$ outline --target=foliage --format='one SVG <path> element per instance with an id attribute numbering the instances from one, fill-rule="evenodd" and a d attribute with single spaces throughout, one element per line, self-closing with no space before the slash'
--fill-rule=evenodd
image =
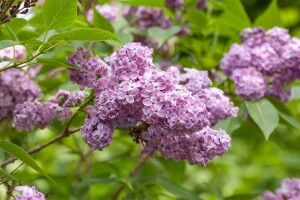
<path id="1" fill-rule="evenodd" d="M 281 180 L 287 177 L 300 178 L 299 142 L 300 138 L 300 80 L 288 85 L 292 92 L 291 100 L 285 104 L 269 97 L 256 101 L 245 101 L 235 94 L 234 83 L 220 70 L 220 61 L 233 43 L 241 43 L 239 34 L 244 28 L 260 26 L 266 29 L 276 26 L 287 28 L 292 36 L 300 37 L 300 5 L 298 1 L 288 0 L 258 0 L 254 1 L 240 0 L 209 0 L 206 8 L 202 10 L 195 9 L 196 0 L 184 0 L 185 11 L 167 8 L 164 0 L 118 0 L 119 5 L 146 6 L 162 9 L 173 25 L 165 29 L 157 26 L 143 29 L 122 17 L 113 22 L 107 19 L 104 14 L 98 13 L 96 5 L 109 2 L 104 0 L 95 1 L 83 0 L 45 0 L 44 4 L 38 2 L 25 17 L 19 15 L 7 22 L 0 25 L 0 50 L 22 44 L 26 49 L 27 58 L 20 59 L 1 57 L 1 62 L 9 63 L 0 68 L 0 73 L 13 68 L 26 69 L 38 65 L 42 66 L 36 76 L 32 78 L 42 89 L 43 95 L 40 100 L 44 102 L 60 90 L 79 91 L 78 85 L 71 83 L 68 70 L 77 70 L 88 71 L 68 63 L 66 58 L 80 47 L 91 50 L 97 56 L 104 58 L 127 43 L 133 41 L 137 35 L 149 39 L 149 46 L 154 47 L 154 64 L 160 67 L 164 61 L 186 67 L 201 70 L 208 70 L 214 86 L 223 90 L 239 109 L 238 116 L 218 123 L 214 128 L 226 130 L 233 140 L 229 152 L 215 159 L 205 167 L 197 165 L 191 165 L 184 161 L 165 160 L 158 153 L 155 157 L 145 158 L 140 153 L 141 145 L 137 145 L 130 136 L 128 130 L 118 129 L 114 132 L 112 144 L 101 151 L 91 150 L 83 140 L 78 128 L 82 126 L 87 114 L 86 107 L 92 104 L 93 92 L 89 89 L 84 90 L 90 94 L 87 100 L 71 109 L 73 113 L 72 117 L 64 121 L 54 120 L 52 125 L 42 130 L 37 128 L 32 131 L 23 131 L 13 127 L 11 117 L 0 122 L 0 151 L 1 173 L 0 199 L 4 199 L 13 191 L 12 185 L 31 185 L 48 195 L 47 199 L 115 199 L 196 199 L 211 200 L 232 199 L 245 200 L 257 198 L 266 190 L 274 190 L 280 186 Z M 186 35 L 181 33 L 183 26 L 188 26 L 190 32 Z M 87 17 L 88 9 L 94 12 L 92 22 Z M 10 164 L 11 155 L 17 158 Z M 182 14 L 181 19 L 176 16 L 177 12 Z M 45 144 L 41 149 L 35 149 Z"/>

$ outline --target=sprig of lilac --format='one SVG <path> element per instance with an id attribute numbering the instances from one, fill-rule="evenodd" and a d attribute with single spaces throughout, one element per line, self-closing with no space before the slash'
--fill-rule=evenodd
<path id="1" fill-rule="evenodd" d="M 173 70 L 165 72 L 155 68 L 152 59 L 152 49 L 143 46 L 139 43 L 128 43 L 122 48 L 104 60 L 110 64 L 108 66 L 104 62 L 89 51 L 79 48 L 77 52 L 71 55 L 68 59 L 72 64 L 95 73 L 96 78 L 84 77 L 85 72 L 79 71 L 76 75 L 80 81 L 74 81 L 81 87 L 89 87 L 96 91 L 95 102 L 94 106 L 88 108 L 88 115 L 82 130 L 83 139 L 91 148 L 101 150 L 112 142 L 112 134 L 115 128 L 128 128 L 131 135 L 137 143 L 142 143 L 146 148 L 142 151 L 153 154 L 159 150 L 165 158 L 172 158 L 176 160 L 186 159 L 192 164 L 200 164 L 205 165 L 216 156 L 224 154 L 230 146 L 230 137 L 223 131 L 216 131 L 208 127 L 220 121 L 237 114 L 237 110 L 221 90 L 207 88 L 211 83 L 207 73 L 185 68 L 186 73 L 181 75 L 179 71 Z M 168 154 L 162 146 L 169 145 L 177 146 L 174 142 L 186 143 L 179 153 Z M 106 72 L 97 77 L 99 66 L 105 66 Z M 98 60 L 92 69 L 86 67 L 90 60 Z M 189 149 L 190 145 L 198 146 L 194 150 Z M 74 77 L 71 71 L 70 78 Z"/>
<path id="2" fill-rule="evenodd" d="M 220 66 L 226 75 L 235 82 L 236 90 L 236 94 L 242 97 L 243 100 L 257 100 L 262 98 L 265 96 L 271 96 L 276 98 L 283 102 L 287 102 L 291 96 L 291 91 L 284 86 L 300 78 L 300 71 L 299 67 L 300 61 L 300 39 L 290 36 L 287 29 L 276 27 L 273 28 L 265 31 L 261 28 L 246 28 L 241 34 L 242 44 L 233 44 L 228 52 L 225 54 Z"/>

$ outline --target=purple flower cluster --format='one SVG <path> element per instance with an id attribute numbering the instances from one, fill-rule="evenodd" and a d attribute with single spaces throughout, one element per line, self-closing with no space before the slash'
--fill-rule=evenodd
<path id="1" fill-rule="evenodd" d="M 88 115 L 86 119 L 83 127 L 81 131 L 82 131 L 82 136 L 84 141 L 91 147 L 95 149 L 101 150 L 110 144 L 112 140 L 112 135 L 114 130 L 114 126 L 112 122 L 108 120 L 107 121 L 101 120 L 97 111 L 94 107 L 87 107 L 88 113 Z"/>
<path id="2" fill-rule="evenodd" d="M 26 130 L 33 130 L 37 124 L 41 129 L 43 129 L 48 126 L 52 124 L 52 119 L 55 118 L 56 113 L 57 105 L 49 102 L 42 103 L 38 100 L 37 99 L 33 101 L 27 101 L 23 103 L 19 104 L 16 105 L 13 115 L 14 115 L 13 120 L 13 126 L 19 128 Z"/>
<path id="3" fill-rule="evenodd" d="M 96 56 L 97 57 L 94 57 L 91 51 L 85 50 L 83 48 L 79 48 L 77 52 L 68 57 L 68 62 L 73 65 L 78 66 L 83 70 L 75 70 L 75 69 L 70 71 L 70 80 L 73 82 L 78 84 L 82 90 L 86 87 L 92 88 L 95 89 L 100 87 L 101 86 L 98 86 L 103 84 L 103 77 L 100 81 L 99 78 L 108 74 L 109 67 L 106 63 Z"/>
<path id="4" fill-rule="evenodd" d="M 43 129 L 52 124 L 53 119 L 64 120 L 71 117 L 72 113 L 70 109 L 71 107 L 76 106 L 82 101 L 84 100 L 85 94 L 77 92 L 71 92 L 60 90 L 52 99 L 51 101 L 46 102 L 42 102 L 37 99 L 18 104 L 16 106 L 13 115 L 13 126 L 25 130 L 33 130 L 37 126 L 42 129 Z"/>
<path id="5" fill-rule="evenodd" d="M 238 108 L 233 106 L 234 105 L 227 96 L 225 96 L 223 91 L 217 88 L 213 87 L 209 87 L 212 83 L 208 76 L 208 71 L 200 71 L 193 69 L 183 68 L 185 73 L 180 73 L 178 67 L 171 66 L 166 71 L 172 73 L 176 80 L 178 84 L 182 85 L 194 95 L 201 99 L 205 103 L 207 111 L 209 112 L 209 117 L 210 125 L 213 126 L 217 124 L 217 123 L 230 117 L 236 117 L 238 112 Z"/>
<path id="6" fill-rule="evenodd" d="M 59 120 L 64 120 L 71 117 L 72 113 L 70 109 L 71 107 L 75 107 L 79 106 L 82 101 L 84 100 L 87 95 L 86 93 L 82 92 L 72 92 L 63 90 L 59 90 L 57 93 L 57 94 L 52 97 L 50 102 L 53 103 L 57 105 L 55 109 L 57 114 L 56 114 L 55 118 Z"/>
<path id="7" fill-rule="evenodd" d="M 24 72 L 14 69 L 10 69 L 1 73 L 0 78 L 0 121 L 1 121 L 6 118 L 12 116 L 14 110 L 16 105 L 20 103 L 22 103 L 26 101 L 31 101 L 38 97 L 42 94 L 40 89 L 38 85 L 30 79 L 30 77 Z"/>
<path id="8" fill-rule="evenodd" d="M 91 88 L 96 90 L 95 104 L 94 107 L 89 107 L 87 117 L 82 132 L 83 138 L 90 147 L 100 150 L 109 145 L 112 139 L 112 134 L 115 128 L 130 128 L 131 134 L 135 139 L 135 141 L 144 144 L 144 152 L 152 153 L 152 156 L 158 149 L 166 159 L 171 157 L 175 160 L 187 159 L 191 164 L 199 163 L 204 165 L 211 160 L 217 155 L 221 155 L 227 151 L 230 144 L 230 137 L 223 131 L 216 131 L 208 128 L 217 122 L 232 116 L 236 115 L 237 110 L 222 91 L 210 91 L 211 88 L 206 88 L 211 82 L 207 75 L 207 72 L 200 72 L 196 70 L 186 69 L 186 73 L 181 75 L 178 69 L 171 71 L 162 71 L 155 68 L 152 59 L 152 49 L 143 46 L 139 43 L 128 43 L 122 48 L 104 60 L 112 67 L 96 81 L 102 81 L 104 84 L 90 84 Z M 84 54 L 88 54 L 90 59 L 96 58 L 91 53 L 79 48 L 77 52 L 70 56 L 69 61 L 76 63 L 79 68 L 83 68 L 85 62 L 80 62 Z M 176 148 L 177 142 L 184 145 L 182 154 L 179 156 L 172 156 L 160 145 L 167 145 Z M 87 86 L 86 80 L 80 79 L 83 81 L 75 82 L 82 86 Z M 194 148 L 189 148 L 192 144 Z M 201 159 L 200 154 L 204 156 Z M 177 76 L 181 76 L 180 80 Z"/>
<path id="9" fill-rule="evenodd" d="M 285 88 L 285 84 L 289 84 L 295 80 L 300 78 L 300 39 L 289 36 L 288 30 L 277 27 L 272 28 L 272 29 L 265 31 L 261 28 L 246 29 L 241 33 L 242 44 L 233 44 L 228 52 L 221 61 L 221 67 L 225 73 L 227 75 L 234 81 L 236 88 L 236 94 L 240 96 L 245 100 L 257 100 L 265 96 L 272 96 L 286 103 L 290 99 L 291 91 Z"/>
<path id="10" fill-rule="evenodd" d="M 189 134 L 181 134 L 178 132 L 167 132 L 163 129 L 159 127 L 154 126 L 150 126 L 146 132 L 143 132 L 142 138 L 147 142 L 145 147 L 143 151 L 154 155 L 157 150 L 160 151 L 161 155 L 166 159 L 171 158 L 176 161 L 184 160 L 185 159 L 191 164 L 200 164 L 204 166 L 212 160 L 216 156 L 220 156 L 227 152 L 229 147 L 231 143 L 231 139 L 229 135 L 227 135 L 225 131 L 221 130 L 214 130 L 209 127 L 206 127 L 199 131 Z"/>
<path id="11" fill-rule="evenodd" d="M 118 13 L 119 11 L 119 6 L 116 2 L 113 2 L 102 5 L 97 5 L 95 6 L 95 10 L 97 11 L 104 17 L 108 20 L 112 22 L 116 21 L 119 17 Z M 89 22 L 92 22 L 94 18 L 94 13 L 93 9 L 89 9 L 87 13 L 87 18 Z"/>
<path id="12" fill-rule="evenodd" d="M 281 188 L 277 189 L 275 193 L 269 192 L 271 191 L 266 191 L 259 200 L 299 200 L 300 198 L 300 179 L 292 178 L 288 179 L 284 179 L 281 184 Z"/>
<path id="13" fill-rule="evenodd" d="M 127 19 L 128 19 L 130 23 L 138 28 L 142 29 L 146 29 L 150 27 L 157 26 L 163 28 L 161 29 L 166 29 L 172 26 L 172 22 L 170 20 L 164 13 L 162 9 L 156 8 L 152 8 L 143 6 L 135 7 L 128 6 L 124 6 L 123 9 L 123 16 Z"/>
<path id="14" fill-rule="evenodd" d="M 25 186 L 18 186 L 14 188 L 16 189 L 14 190 L 22 192 L 22 194 L 17 194 L 14 199 L 15 200 L 46 200 L 46 199 L 45 195 L 37 190 L 36 189 L 33 185 L 33 187 Z"/>

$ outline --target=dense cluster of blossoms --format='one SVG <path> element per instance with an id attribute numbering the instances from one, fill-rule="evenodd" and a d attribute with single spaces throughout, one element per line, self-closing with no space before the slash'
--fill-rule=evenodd
<path id="1" fill-rule="evenodd" d="M 16 105 L 20 103 L 22 103 L 26 101 L 30 101 L 40 96 L 41 95 L 41 91 L 38 85 L 37 85 L 30 79 L 28 75 L 23 72 L 20 71 L 15 69 L 10 69 L 1 73 L 0 82 L 0 120 L 2 120 L 6 118 L 11 116 Z"/>
<path id="2" fill-rule="evenodd" d="M 3 23 L 9 22 L 11 19 L 16 17 L 18 13 L 19 14 L 27 14 L 30 8 L 35 6 L 36 2 L 38 2 L 38 0 L 25 0 L 23 1 L 21 0 L 16 3 L 11 3 L 11 1 L 3 0 L 1 0 L 0 3 L 0 22 Z"/>
<path id="3" fill-rule="evenodd" d="M 104 17 L 108 20 L 112 22 L 116 21 L 119 17 L 119 7 L 120 7 L 116 2 L 112 2 L 102 5 L 97 5 L 95 6 L 95 10 L 101 14 Z M 92 22 L 94 17 L 94 13 L 93 9 L 89 9 L 87 13 L 87 18 L 89 22 Z"/>
<path id="4" fill-rule="evenodd" d="M 28 74 L 22 71 L 15 69 L 9 69 L 2 72 L 0 76 L 0 121 L 8 117 L 11 117 L 15 108 L 16 104 L 22 103 L 26 101 L 31 101 L 38 97 L 42 94 L 40 89 L 38 85 L 33 81 L 31 79 Z M 25 48 L 22 46 L 18 45 L 16 46 L 7 48 L 0 50 L 0 58 L 3 60 L 6 56 L 6 58 L 18 60 L 22 59 L 26 57 Z M 0 68 L 4 67 L 10 63 L 9 61 L 2 61 L 0 64 Z"/>
<path id="5" fill-rule="evenodd" d="M 77 92 L 72 92 L 60 90 L 56 95 L 52 97 L 50 101 L 44 102 L 39 101 L 41 100 L 36 99 L 32 101 L 28 101 L 16 105 L 13 115 L 13 127 L 20 128 L 24 130 L 33 130 L 37 126 L 42 129 L 52 124 L 53 119 L 64 120 L 71 117 L 72 113 L 70 109 L 71 107 L 78 106 L 84 99 L 86 95 L 85 93 Z"/>
<path id="6" fill-rule="evenodd" d="M 34 186 L 30 187 L 26 186 L 18 186 L 14 188 L 16 189 L 15 190 L 23 193 L 21 194 L 17 194 L 14 199 L 15 200 L 46 200 L 46 196 L 42 193 L 37 190 L 36 189 Z"/>
<path id="7" fill-rule="evenodd" d="M 261 200 L 299 200 L 300 198 L 300 179 L 292 178 L 288 179 L 284 179 L 281 184 L 281 187 L 277 189 L 275 193 L 273 193 L 269 191 L 264 192 L 264 194 L 258 199 Z"/>
<path id="8" fill-rule="evenodd" d="M 236 88 L 236 94 L 240 96 L 245 100 L 257 100 L 265 96 L 271 96 L 276 98 L 283 102 L 286 102 L 290 99 L 291 91 L 285 88 L 285 84 L 291 83 L 296 79 L 300 79 L 300 39 L 290 36 L 288 30 L 277 27 L 272 28 L 272 29 L 265 31 L 261 28 L 246 29 L 241 33 L 242 44 L 233 44 L 228 52 L 221 61 L 221 69 L 234 81 Z"/>
<path id="9" fill-rule="evenodd" d="M 230 146 L 230 138 L 223 130 L 214 130 L 209 128 L 220 121 L 232 116 L 236 116 L 238 110 L 220 90 L 208 87 L 211 83 L 206 72 L 190 69 L 185 69 L 185 73 L 181 74 L 177 67 L 171 68 L 166 72 L 155 68 L 152 59 L 152 49 L 143 46 L 139 43 L 129 43 L 122 48 L 104 60 L 110 64 L 105 64 L 100 58 L 93 56 L 92 52 L 79 48 L 77 52 L 69 56 L 68 60 L 70 64 L 77 66 L 89 72 L 71 70 L 70 75 L 71 80 L 83 87 L 90 87 L 96 91 L 95 104 L 87 108 L 88 114 L 82 129 L 83 138 L 92 148 L 101 150 L 112 142 L 112 134 L 115 128 L 128 128 L 135 141 L 144 144 L 143 151 L 154 155 L 155 151 L 160 151 L 163 157 L 178 160 L 186 159 L 192 164 L 206 164 L 216 156 L 224 154 Z"/>

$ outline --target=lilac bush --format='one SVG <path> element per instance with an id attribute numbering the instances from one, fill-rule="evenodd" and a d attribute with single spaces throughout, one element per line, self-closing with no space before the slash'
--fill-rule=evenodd
<path id="1" fill-rule="evenodd" d="M 49 199 L 204 199 L 211 200 L 222 199 L 299 200 L 299 179 L 293 178 L 284 180 L 281 187 L 271 192 L 263 188 L 272 188 L 279 177 L 294 177 L 299 171 L 299 105 L 300 51 L 297 1 L 273 1 L 266 10 L 261 9 L 266 6 L 257 1 L 175 0 L 151 0 L 147 1 L 123 0 L 0 0 L 0 188 L 0 199 L 34 200 Z M 242 29 L 240 36 L 241 42 L 233 43 Z M 39 188 L 48 193 L 43 194 L 35 188 Z M 253 28 L 254 24 L 265 28 Z"/>

